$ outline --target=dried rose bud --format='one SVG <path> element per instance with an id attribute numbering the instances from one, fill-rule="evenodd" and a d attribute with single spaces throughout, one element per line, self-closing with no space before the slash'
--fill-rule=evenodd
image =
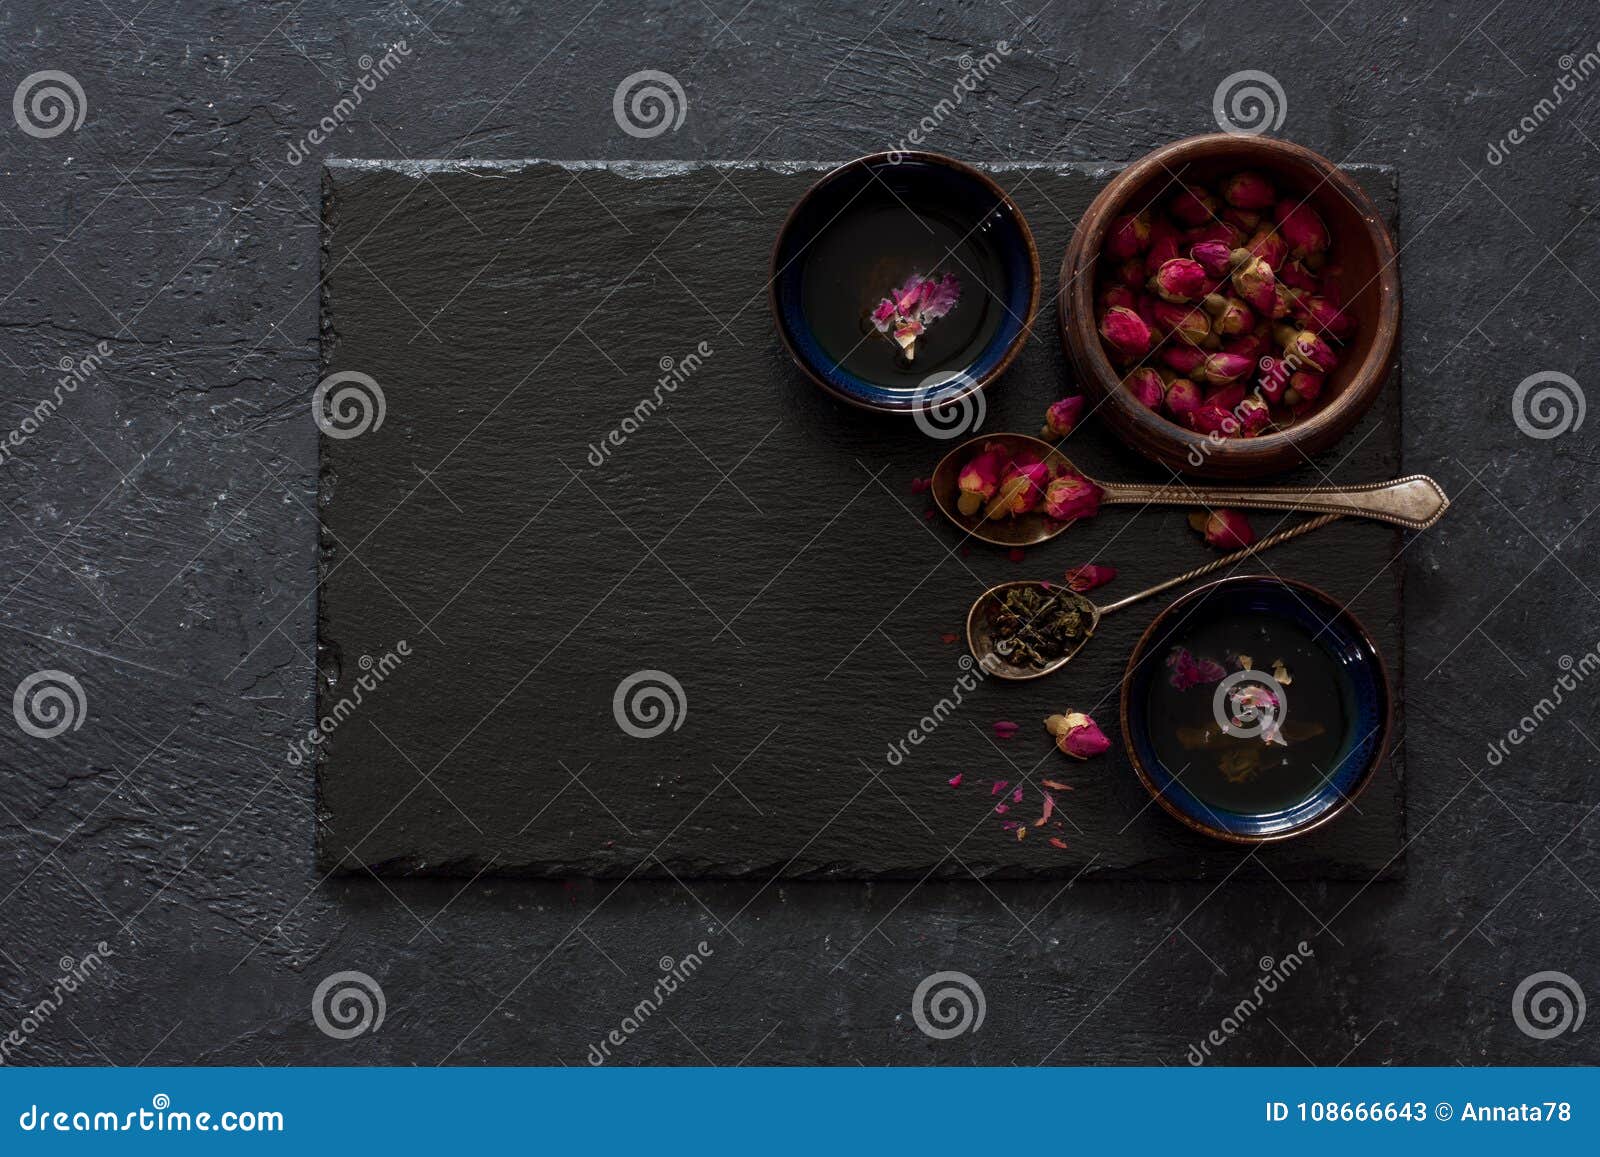
<path id="1" fill-rule="evenodd" d="M 1209 512 L 1194 512 L 1189 515 L 1190 526 L 1203 534 L 1206 543 L 1214 548 L 1229 550 L 1246 548 L 1255 541 L 1256 535 L 1245 516 L 1238 511 L 1230 509 L 1220 509 Z"/>
<path id="2" fill-rule="evenodd" d="M 1246 393 L 1246 386 L 1238 381 L 1220 387 L 1210 392 L 1206 398 L 1207 402 L 1231 410 L 1244 400 Z"/>
<path id="3" fill-rule="evenodd" d="M 1301 401 L 1315 401 L 1322 393 L 1325 383 L 1325 375 L 1308 371 L 1300 371 L 1291 375 L 1288 382 L 1289 387 L 1293 389 Z"/>
<path id="4" fill-rule="evenodd" d="M 1145 251 L 1141 259 L 1146 276 L 1146 280 L 1156 272 L 1164 262 L 1181 255 L 1177 230 L 1164 220 L 1160 220 L 1152 228 L 1151 242 Z"/>
<path id="5" fill-rule="evenodd" d="M 1179 378 L 1169 384 L 1165 395 L 1164 404 L 1169 415 L 1178 422 L 1186 424 L 1187 415 L 1201 406 L 1203 399 L 1200 387 L 1188 378 Z"/>
<path id="6" fill-rule="evenodd" d="M 1284 323 L 1277 323 L 1272 326 L 1271 335 L 1273 342 L 1281 349 L 1287 349 L 1300 331 L 1299 327 Z"/>
<path id="7" fill-rule="evenodd" d="M 1270 226 L 1262 226 L 1249 238 L 1244 247 L 1275 270 L 1284 263 L 1288 255 L 1288 245 L 1283 236 Z"/>
<path id="8" fill-rule="evenodd" d="M 1314 332 L 1310 330 L 1300 330 L 1285 348 L 1285 357 L 1298 360 L 1324 372 L 1332 370 L 1338 363 L 1337 356 L 1326 342 Z"/>
<path id="9" fill-rule="evenodd" d="M 1122 360 L 1137 360 L 1150 350 L 1152 339 L 1150 327 L 1136 311 L 1125 307 L 1113 307 L 1101 316 L 1099 331 L 1115 356 Z"/>
<path id="10" fill-rule="evenodd" d="M 1348 314 L 1325 297 L 1318 295 L 1301 296 L 1296 305 L 1295 318 L 1311 329 L 1317 330 L 1339 340 L 1347 339 L 1353 329 L 1353 324 Z"/>
<path id="11" fill-rule="evenodd" d="M 1316 291 L 1319 287 L 1318 279 L 1307 269 L 1300 259 L 1290 259 L 1274 269 L 1278 279 L 1284 284 L 1301 291 Z"/>
<path id="12" fill-rule="evenodd" d="M 1095 564 L 1086 564 L 1066 570 L 1065 575 L 1069 588 L 1078 593 L 1085 593 L 1106 584 L 1115 578 L 1118 572 L 1114 566 Z"/>
<path id="13" fill-rule="evenodd" d="M 1301 291 L 1291 289 L 1281 284 L 1274 286 L 1274 303 L 1271 316 L 1274 320 L 1289 316 L 1295 311 L 1296 304 L 1301 296 Z"/>
<path id="14" fill-rule="evenodd" d="M 1212 384 L 1223 384 L 1235 381 L 1247 374 L 1253 365 L 1252 359 L 1236 354 L 1219 352 L 1210 354 L 1206 357 L 1199 375 Z"/>
<path id="15" fill-rule="evenodd" d="M 1048 438 L 1062 438 L 1071 433 L 1082 414 L 1086 401 L 1084 396 L 1079 395 L 1058 400 L 1047 408 L 1044 426 L 1041 431 L 1041 436 Z"/>
<path id="16" fill-rule="evenodd" d="M 1184 420 L 1189 427 L 1199 433 L 1208 434 L 1229 434 L 1238 425 L 1230 409 L 1208 400 L 1187 413 Z"/>
<path id="17" fill-rule="evenodd" d="M 1259 433 L 1270 422 L 1270 411 L 1267 403 L 1259 397 L 1251 396 L 1245 398 L 1235 407 L 1234 412 L 1239 422 L 1241 436 L 1249 437 Z"/>
<path id="18" fill-rule="evenodd" d="M 1225 221 L 1210 221 L 1205 224 L 1185 231 L 1182 236 L 1183 241 L 1190 246 L 1210 241 L 1221 241 L 1229 245 L 1230 249 L 1238 247 L 1248 235 L 1236 226 Z"/>
<path id="19" fill-rule="evenodd" d="M 1151 280 L 1151 288 L 1168 302 L 1187 302 L 1196 300 L 1205 295 L 1207 284 L 1206 270 L 1195 260 L 1179 257 L 1164 262 Z"/>
<path id="20" fill-rule="evenodd" d="M 1132 289 L 1124 285 L 1112 285 L 1102 291 L 1099 298 L 1099 302 L 1102 310 L 1118 306 L 1134 308 L 1137 302 L 1137 297 Z"/>
<path id="21" fill-rule="evenodd" d="M 1190 247 L 1190 257 L 1201 265 L 1210 276 L 1217 278 L 1225 276 L 1232 271 L 1231 247 L 1223 240 L 1212 240 L 1198 243 Z"/>
<path id="22" fill-rule="evenodd" d="M 1271 207 L 1276 201 L 1276 192 L 1270 181 L 1260 173 L 1252 171 L 1244 171 L 1231 176 L 1222 187 L 1223 197 L 1230 206 L 1246 210 L 1258 210 Z"/>
<path id="23" fill-rule="evenodd" d="M 1223 310 L 1216 315 L 1214 329 L 1220 334 L 1231 336 L 1245 333 L 1254 328 L 1256 321 L 1254 314 L 1244 302 L 1234 298 L 1225 298 Z"/>
<path id="24" fill-rule="evenodd" d="M 993 497 L 989 500 L 985 514 L 986 518 L 1021 515 L 1033 509 L 1039 502 L 1050 474 L 1049 467 L 1040 462 L 1014 462 L 1005 473 Z"/>
<path id="25" fill-rule="evenodd" d="M 1152 367 L 1142 367 L 1132 372 L 1123 382 L 1132 396 L 1148 408 L 1155 410 L 1161 406 L 1165 393 L 1165 386 L 1159 374 Z"/>
<path id="26" fill-rule="evenodd" d="M 1276 279 L 1271 267 L 1267 262 L 1252 255 L 1241 262 L 1232 275 L 1232 284 L 1236 293 L 1257 312 L 1265 316 L 1271 316 L 1276 303 Z"/>
<path id="27" fill-rule="evenodd" d="M 1079 518 L 1094 516 L 1098 511 L 1101 498 L 1101 490 L 1096 484 L 1081 475 L 1069 472 L 1061 475 L 1049 482 L 1044 497 L 1046 515 L 1059 521 L 1069 521 Z"/>
<path id="28" fill-rule="evenodd" d="M 1194 377 L 1203 365 L 1207 355 L 1199 349 L 1185 345 L 1165 346 L 1160 353 L 1160 357 L 1164 365 L 1185 377 Z"/>
<path id="29" fill-rule="evenodd" d="M 1193 345 L 1202 343 L 1211 331 L 1210 319 L 1204 311 L 1189 305 L 1157 300 L 1152 309 L 1152 319 L 1157 330 Z"/>
<path id="30" fill-rule="evenodd" d="M 1001 451 L 984 449 L 961 469 L 958 478 L 959 493 L 958 508 L 962 514 L 970 516 L 977 513 L 982 504 L 993 496 L 999 484 L 1003 470 L 1004 458 Z"/>
<path id="31" fill-rule="evenodd" d="M 1257 390 L 1267 402 L 1276 404 L 1281 401 L 1291 376 L 1291 371 L 1287 364 L 1278 358 L 1269 356 L 1261 359 L 1260 366 L 1261 372 L 1257 382 Z"/>
<path id="32" fill-rule="evenodd" d="M 1222 352 L 1241 356 L 1255 362 L 1273 349 L 1269 337 L 1258 328 L 1245 334 L 1237 336 L 1223 342 Z"/>
<path id="33" fill-rule="evenodd" d="M 1106 253 L 1113 258 L 1121 260 L 1136 256 L 1149 245 L 1151 226 L 1148 213 L 1121 215 L 1112 221 L 1108 230 L 1105 246 Z"/>
<path id="34" fill-rule="evenodd" d="M 1319 214 L 1307 204 L 1294 202 L 1286 199 L 1278 203 L 1274 214 L 1279 229 L 1293 254 L 1302 257 L 1326 252 L 1329 244 L 1329 236 L 1327 228 Z"/>
<path id="35" fill-rule="evenodd" d="M 1070 757 L 1082 760 L 1104 753 L 1112 744 L 1093 720 L 1087 714 L 1079 712 L 1069 712 L 1064 714 L 1050 716 L 1044 720 L 1047 731 L 1055 738 L 1059 751 Z"/>
<path id="36" fill-rule="evenodd" d="M 1188 226 L 1199 226 L 1211 220 L 1216 214 L 1218 207 L 1216 199 L 1209 193 L 1202 189 L 1183 186 L 1169 201 L 1169 211 L 1176 220 Z"/>
<path id="37" fill-rule="evenodd" d="M 1135 257 L 1114 264 L 1111 268 L 1109 276 L 1115 283 L 1134 289 L 1142 287 L 1146 278 L 1144 263 L 1141 258 Z"/>
<path id="38" fill-rule="evenodd" d="M 1242 209 L 1230 206 L 1222 212 L 1221 219 L 1226 223 L 1235 228 L 1245 235 L 1252 233 L 1259 227 L 1262 219 L 1261 212 Z"/>
<path id="39" fill-rule="evenodd" d="M 1155 306 L 1159 299 L 1148 293 L 1139 293 L 1136 298 L 1135 309 L 1143 321 L 1151 328 L 1153 339 L 1159 335 L 1156 334 L 1157 326 L 1155 312 Z"/>

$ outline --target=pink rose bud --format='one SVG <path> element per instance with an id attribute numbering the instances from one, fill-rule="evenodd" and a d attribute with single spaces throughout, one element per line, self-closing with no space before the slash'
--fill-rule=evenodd
<path id="1" fill-rule="evenodd" d="M 1133 290 L 1125 285 L 1112 285 L 1101 292 L 1099 301 L 1103 310 L 1118 306 L 1134 308 L 1137 302 L 1137 298 Z"/>
<path id="2" fill-rule="evenodd" d="M 1101 495 L 1100 488 L 1083 476 L 1068 471 L 1049 482 L 1044 498 L 1046 514 L 1059 521 L 1069 521 L 1079 518 L 1094 516 L 1098 511 Z"/>
<path id="3" fill-rule="evenodd" d="M 1122 360 L 1137 360 L 1150 350 L 1152 336 L 1150 328 L 1137 312 L 1126 307 L 1114 307 L 1106 311 L 1100 321 L 1099 331 L 1116 356 Z"/>
<path id="4" fill-rule="evenodd" d="M 1152 319 L 1157 330 L 1176 337 L 1192 345 L 1200 344 L 1211 331 L 1210 319 L 1204 311 L 1189 305 L 1158 300 L 1152 307 Z"/>
<path id="5" fill-rule="evenodd" d="M 1055 739 L 1060 752 L 1070 757 L 1082 760 L 1104 753 L 1112 744 L 1093 720 L 1086 714 L 1079 712 L 1070 712 L 1062 715 L 1052 715 L 1045 720 L 1046 729 Z"/>
<path id="6" fill-rule="evenodd" d="M 1148 276 L 1145 270 L 1145 263 L 1141 258 L 1133 257 L 1117 263 L 1113 268 L 1113 276 L 1118 283 L 1131 289 L 1138 289 L 1143 286 Z"/>
<path id="7" fill-rule="evenodd" d="M 1288 254 L 1288 245 L 1283 236 L 1270 226 L 1262 226 L 1249 238 L 1244 247 L 1257 257 L 1265 261 L 1274 271 L 1286 261 Z"/>
<path id="8" fill-rule="evenodd" d="M 1307 328 L 1319 331 L 1338 340 L 1348 339 L 1354 325 L 1346 313 L 1326 297 L 1318 295 L 1301 296 L 1297 303 L 1296 320 L 1306 324 Z"/>
<path id="9" fill-rule="evenodd" d="M 1291 289 L 1281 284 L 1277 284 L 1274 288 L 1274 302 L 1271 317 L 1277 319 L 1289 316 L 1294 310 L 1296 303 L 1301 295 L 1300 291 Z"/>
<path id="10" fill-rule="evenodd" d="M 1238 381 L 1220 387 L 1210 393 L 1206 398 L 1207 402 L 1231 410 L 1244 400 L 1246 393 L 1246 386 Z"/>
<path id="11" fill-rule="evenodd" d="M 1170 302 L 1190 302 L 1203 297 L 1206 293 L 1207 275 L 1203 266 L 1193 259 L 1179 257 L 1164 262 L 1152 279 L 1151 286 L 1160 296 Z"/>
<path id="12" fill-rule="evenodd" d="M 1230 206 L 1222 211 L 1221 218 L 1224 222 L 1238 230 L 1243 235 L 1247 236 L 1255 231 L 1261 223 L 1262 217 L 1260 212 L 1252 210 L 1246 210 Z"/>
<path id="13" fill-rule="evenodd" d="M 1175 345 L 1162 348 L 1160 355 L 1163 364 L 1184 377 L 1194 377 L 1203 365 L 1207 357 L 1203 351 L 1187 345 Z"/>
<path id="14" fill-rule="evenodd" d="M 1247 437 L 1257 434 L 1270 422 L 1270 411 L 1267 403 L 1259 397 L 1251 396 L 1244 399 L 1236 406 L 1234 411 L 1239 421 L 1241 435 Z"/>
<path id="15" fill-rule="evenodd" d="M 1209 240 L 1193 245 L 1190 250 L 1190 257 L 1201 265 L 1209 275 L 1215 278 L 1224 277 L 1232 271 L 1231 249 L 1227 242 L 1220 240 Z"/>
<path id="16" fill-rule="evenodd" d="M 1338 358 L 1330 346 L 1312 330 L 1300 330 L 1285 349 L 1285 357 L 1297 359 L 1323 372 L 1331 371 L 1338 364 Z"/>
<path id="17" fill-rule="evenodd" d="M 1224 308 L 1216 315 L 1214 328 L 1219 334 L 1233 336 L 1245 333 L 1253 329 L 1256 323 L 1255 315 L 1244 302 L 1236 298 L 1224 298 Z"/>
<path id="18" fill-rule="evenodd" d="M 1049 467 L 1040 462 L 1018 462 L 1012 464 L 1003 475 L 994 495 L 989 501 L 985 514 L 987 518 L 1022 515 L 1037 506 L 1042 496 L 1050 474 Z"/>
<path id="19" fill-rule="evenodd" d="M 1281 282 L 1297 290 L 1315 292 L 1319 287 L 1319 282 L 1316 276 L 1307 269 L 1303 262 L 1298 259 L 1289 259 L 1280 266 L 1275 268 L 1275 274 Z"/>
<path id="20" fill-rule="evenodd" d="M 1302 256 L 1325 253 L 1329 245 L 1329 236 L 1327 228 L 1320 216 L 1309 205 L 1285 199 L 1277 204 L 1275 216 L 1279 229 L 1294 256 Z"/>
<path id="21" fill-rule="evenodd" d="M 1240 246 L 1248 235 L 1235 226 L 1224 221 L 1210 221 L 1203 225 L 1184 231 L 1183 241 L 1190 246 L 1208 241 L 1221 241 L 1227 243 L 1231 249 Z"/>
<path id="22" fill-rule="evenodd" d="M 1236 381 L 1248 373 L 1254 363 L 1250 358 L 1237 354 L 1218 352 L 1206 356 L 1199 375 L 1212 384 L 1224 384 Z"/>
<path id="23" fill-rule="evenodd" d="M 1125 386 L 1134 397 L 1149 409 L 1158 410 L 1163 402 L 1166 386 L 1156 369 L 1148 367 L 1142 367 L 1133 371 L 1125 380 Z"/>
<path id="24" fill-rule="evenodd" d="M 1153 276 L 1166 261 L 1174 259 L 1181 255 L 1179 232 L 1170 223 L 1163 220 L 1158 222 L 1152 228 L 1150 244 L 1145 254 L 1144 261 L 1147 274 Z"/>
<path id="25" fill-rule="evenodd" d="M 1232 274 L 1232 284 L 1236 293 L 1257 312 L 1265 316 L 1271 316 L 1276 305 L 1276 278 L 1270 265 L 1265 261 L 1252 255 L 1246 255 Z"/>
<path id="26" fill-rule="evenodd" d="M 1047 410 L 1041 436 L 1048 438 L 1062 438 L 1071 433 L 1082 414 L 1086 401 L 1084 396 L 1078 395 L 1058 400 L 1051 404 Z"/>
<path id="27" fill-rule="evenodd" d="M 1252 171 L 1243 171 L 1232 176 L 1223 185 L 1223 197 L 1230 206 L 1245 210 L 1259 210 L 1271 207 L 1276 201 L 1276 192 L 1270 181 L 1260 173 Z"/>
<path id="28" fill-rule="evenodd" d="M 1115 259 L 1122 260 L 1135 256 L 1144 251 L 1150 241 L 1150 220 L 1146 213 L 1120 215 L 1111 222 L 1105 244 L 1106 253 Z"/>
<path id="29" fill-rule="evenodd" d="M 1256 535 L 1245 516 L 1238 511 L 1230 509 L 1220 509 L 1209 512 L 1194 512 L 1189 515 L 1189 522 L 1194 529 L 1202 533 L 1207 544 L 1218 549 L 1230 550 L 1246 548 L 1255 541 Z"/>
<path id="30" fill-rule="evenodd" d="M 1293 389 L 1301 401 L 1315 401 L 1322 393 L 1325 383 L 1325 375 L 1307 371 L 1300 371 L 1291 375 L 1288 381 L 1289 388 Z"/>
<path id="31" fill-rule="evenodd" d="M 1233 337 L 1223 343 L 1222 352 L 1245 357 L 1254 362 L 1258 362 L 1262 356 L 1271 352 L 1273 348 L 1268 335 L 1258 329 L 1242 335 Z"/>
<path id="32" fill-rule="evenodd" d="M 1199 226 L 1213 219 L 1217 215 L 1218 204 L 1215 198 L 1205 190 L 1184 186 L 1172 198 L 1169 204 L 1169 211 L 1176 220 L 1187 226 Z"/>
<path id="33" fill-rule="evenodd" d="M 1001 451 L 985 449 L 967 462 L 958 475 L 958 488 L 960 492 L 958 508 L 964 516 L 976 514 L 981 505 L 993 496 L 999 484 L 1005 460 Z"/>
<path id="34" fill-rule="evenodd" d="M 1281 401 L 1291 376 L 1290 368 L 1281 359 L 1269 356 L 1261 359 L 1260 368 L 1261 372 L 1257 382 L 1257 390 L 1267 402 L 1275 404 Z"/>
<path id="35" fill-rule="evenodd" d="M 1116 578 L 1117 569 L 1108 565 L 1086 564 L 1066 570 L 1065 574 L 1069 587 L 1077 593 L 1085 593 L 1101 586 Z"/>
<path id="36" fill-rule="evenodd" d="M 1164 401 L 1168 414 L 1179 423 L 1187 424 L 1187 416 L 1202 405 L 1203 399 L 1200 387 L 1194 382 L 1186 378 L 1178 378 L 1168 385 Z"/>
<path id="37" fill-rule="evenodd" d="M 1208 434 L 1229 434 L 1238 426 L 1229 408 L 1208 400 L 1186 414 L 1185 420 L 1189 427 L 1199 433 Z"/>

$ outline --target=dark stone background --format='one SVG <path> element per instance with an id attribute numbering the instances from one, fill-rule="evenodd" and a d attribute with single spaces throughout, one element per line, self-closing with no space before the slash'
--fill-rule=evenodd
<path id="1" fill-rule="evenodd" d="M 79 131 L 41 141 L 0 116 L 0 424 L 13 429 L 58 377 L 57 362 L 108 341 L 113 357 L 0 471 L 7 525 L 0 630 L 8 689 L 33 670 L 61 667 L 81 679 L 90 705 L 82 729 L 45 741 L 0 726 L 0 1030 L 47 993 L 59 961 L 108 943 L 109 965 L 8 1059 L 21 1063 L 575 1063 L 650 990 L 659 958 L 713 945 L 703 972 L 617 1054 L 623 1063 L 1172 1063 L 1253 986 L 1258 960 L 1310 942 L 1312 962 L 1217 1053 L 1223 1063 L 1572 1063 L 1600 1058 L 1594 1029 L 1539 1042 L 1515 1027 L 1509 995 L 1528 973 L 1558 968 L 1600 994 L 1595 690 L 1586 684 L 1498 767 L 1485 753 L 1597 639 L 1592 423 L 1550 440 L 1526 438 L 1511 420 L 1511 392 L 1532 372 L 1594 373 L 1585 339 L 1597 305 L 1593 77 L 1495 166 L 1484 155 L 1599 36 L 1590 5 L 1257 3 L 999 4 L 593 4 L 150 4 L 113 0 L 0 7 L 0 96 L 37 69 L 68 70 L 85 88 L 89 115 Z M 307 410 L 318 367 L 318 162 L 325 157 L 813 158 L 884 148 L 929 111 L 975 54 L 1004 37 L 1019 49 L 927 142 L 973 159 L 1127 159 L 1177 136 L 1213 128 L 1211 97 L 1221 78 L 1244 68 L 1273 72 L 1288 96 L 1282 133 L 1339 159 L 1401 168 L 1406 304 L 1406 468 L 1435 474 L 1457 502 L 1448 519 L 1407 547 L 1408 878 L 1369 886 L 1228 878 L 1219 884 L 741 883 L 326 880 L 313 870 L 311 771 L 285 760 L 287 741 L 312 721 L 317 438 Z M 618 131 L 610 100 L 620 78 L 646 67 L 672 72 L 689 94 L 683 128 L 648 141 Z M 977 977 L 988 1001 L 982 1030 L 942 1042 L 917 1031 L 909 1010 L 917 982 L 945 968 Z M 312 1024 L 310 996 L 322 977 L 349 968 L 377 977 L 388 1001 L 381 1030 L 338 1042 Z M 359 58 L 404 36 L 414 52 L 332 139 L 296 166 L 287 151 L 360 75 Z"/>

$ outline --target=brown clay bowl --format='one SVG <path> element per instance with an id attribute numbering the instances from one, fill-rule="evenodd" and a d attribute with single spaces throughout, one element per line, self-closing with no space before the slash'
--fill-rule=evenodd
<path id="1" fill-rule="evenodd" d="M 1356 183 L 1328 159 L 1299 145 L 1265 137 L 1212 134 L 1183 139 L 1144 156 L 1109 182 L 1083 216 L 1063 260 L 1058 308 L 1063 347 L 1078 379 L 1108 427 L 1130 447 L 1152 461 L 1194 476 L 1240 479 L 1279 473 L 1299 466 L 1346 434 L 1372 404 L 1389 376 L 1396 356 L 1400 317 L 1400 283 L 1395 244 L 1376 206 Z M 1285 429 L 1249 438 L 1216 438 L 1197 433 L 1144 406 L 1121 385 L 1128 368 L 1112 365 L 1099 334 L 1096 298 L 1100 256 L 1110 223 L 1121 214 L 1156 206 L 1186 178 L 1213 188 L 1224 177 L 1243 169 L 1258 170 L 1272 179 L 1282 193 L 1307 202 L 1326 222 L 1332 239 L 1327 264 L 1342 269 L 1337 279 L 1345 310 L 1356 324 L 1351 338 L 1338 348 L 1341 362 L 1331 373 L 1316 408 Z"/>

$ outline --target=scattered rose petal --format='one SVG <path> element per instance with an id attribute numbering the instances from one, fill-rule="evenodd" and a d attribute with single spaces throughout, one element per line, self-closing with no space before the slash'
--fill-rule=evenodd
<path id="1" fill-rule="evenodd" d="M 912 480 L 910 486 L 910 491 L 913 495 L 920 494 L 928 490 L 931 485 L 931 480 L 918 477 Z"/>
<path id="2" fill-rule="evenodd" d="M 1019 547 L 1014 547 L 1008 553 L 1009 560 L 1014 563 L 1019 563 L 1024 561 L 1025 555 L 1024 550 Z"/>
<path id="3" fill-rule="evenodd" d="M 1003 830 L 1012 831 L 1022 826 L 1021 821 L 1013 820 L 1007 820 L 1002 822 L 1001 826 Z"/>
<path id="4" fill-rule="evenodd" d="M 1051 845 L 1064 850 L 1068 848 L 1068 846 L 1064 841 L 1057 837 L 1050 837 L 1049 841 Z"/>
<path id="5" fill-rule="evenodd" d="M 1009 786 L 1009 781 L 995 781 L 991 789 L 991 796 L 998 795 Z"/>
<path id="6" fill-rule="evenodd" d="M 958 641 L 959 636 L 953 632 L 946 632 L 941 635 L 941 640 L 944 644 L 949 645 Z"/>
<path id="7" fill-rule="evenodd" d="M 1019 724 L 1008 720 L 1002 720 L 994 723 L 992 728 L 996 736 L 1003 740 L 1009 739 L 1015 735 L 1019 729 Z"/>
<path id="8" fill-rule="evenodd" d="M 1225 677 L 1226 671 L 1219 663 L 1209 659 L 1197 659 L 1185 648 L 1177 647 L 1167 656 L 1166 665 L 1172 669 L 1169 681 L 1172 687 L 1181 691 L 1203 684 L 1214 683 Z"/>
<path id="9" fill-rule="evenodd" d="M 1034 826 L 1041 827 L 1045 825 L 1049 820 L 1053 812 L 1055 804 L 1053 797 L 1047 793 L 1043 793 L 1044 803 L 1043 811 L 1040 817 L 1034 821 Z"/>
<path id="10" fill-rule="evenodd" d="M 1010 809 L 1008 804 L 1001 803 L 995 806 L 994 811 L 999 814 L 1006 814 Z"/>
<path id="11" fill-rule="evenodd" d="M 1075 790 L 1072 786 L 1061 782 L 1048 779 L 1042 781 L 1044 787 L 1061 791 L 1071 791 Z"/>
<path id="12" fill-rule="evenodd" d="M 1064 573 L 1068 584 L 1074 592 L 1085 593 L 1106 584 L 1117 576 L 1116 567 L 1096 564 L 1085 564 L 1070 569 Z"/>
<path id="13" fill-rule="evenodd" d="M 1016 837 L 1019 842 L 1026 837 L 1028 829 L 1024 826 L 1019 826 L 1016 830 Z"/>
<path id="14" fill-rule="evenodd" d="M 1021 803 L 1024 793 L 1022 788 L 1017 788 L 1013 793 L 1011 799 L 1011 803 Z"/>
<path id="15" fill-rule="evenodd" d="M 960 786 L 964 778 L 963 774 L 957 774 L 948 780 L 949 786 L 955 788 Z"/>
<path id="16" fill-rule="evenodd" d="M 1232 509 L 1221 509 L 1209 512 L 1194 512 L 1190 514 L 1189 521 L 1192 528 L 1202 533 L 1207 544 L 1218 549 L 1232 550 L 1250 546 L 1256 539 L 1255 533 L 1244 514 Z"/>

